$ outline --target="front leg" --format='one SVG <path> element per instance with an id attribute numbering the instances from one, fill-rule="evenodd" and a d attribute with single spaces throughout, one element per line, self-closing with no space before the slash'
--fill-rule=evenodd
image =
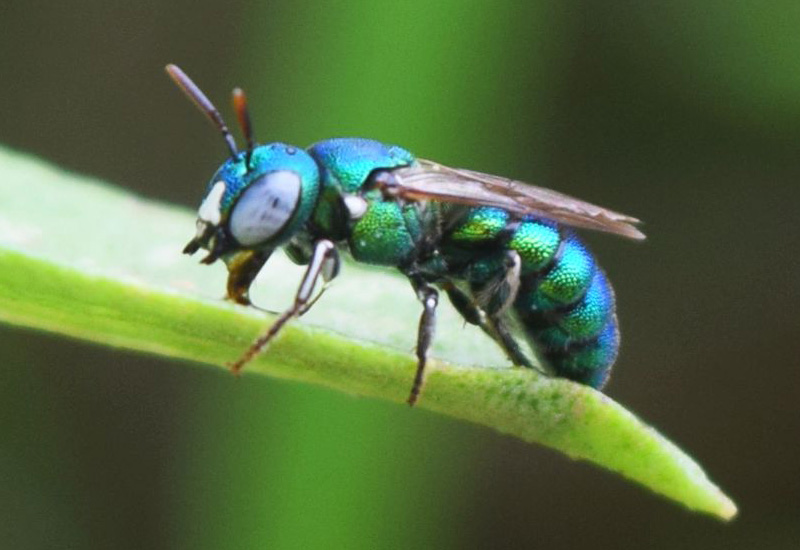
<path id="1" fill-rule="evenodd" d="M 297 291 L 293 305 L 281 314 L 263 335 L 259 337 L 237 361 L 229 365 L 232 372 L 237 375 L 246 363 L 250 361 L 263 349 L 288 321 L 306 311 L 315 286 L 321 275 L 326 283 L 337 274 L 339 262 L 338 254 L 333 243 L 328 240 L 320 240 L 315 243 L 313 253 L 305 274 Z"/>
<path id="2" fill-rule="evenodd" d="M 253 281 L 273 252 L 272 250 L 248 250 L 233 254 L 223 259 L 229 272 L 227 283 L 227 292 L 226 299 L 242 305 L 252 305 L 249 296 L 249 289 Z"/>
<path id="3" fill-rule="evenodd" d="M 415 377 L 407 402 L 411 407 L 417 401 L 423 385 L 428 352 L 435 330 L 435 315 L 438 302 L 438 293 L 436 289 L 418 277 L 412 277 L 411 281 L 418 298 L 423 305 L 423 311 L 419 323 L 416 353 L 418 359 Z"/>

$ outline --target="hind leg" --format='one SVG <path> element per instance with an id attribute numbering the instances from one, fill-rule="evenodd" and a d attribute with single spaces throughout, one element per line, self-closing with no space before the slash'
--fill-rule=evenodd
<path id="1" fill-rule="evenodd" d="M 441 286 L 456 309 L 468 323 L 479 326 L 485 333 L 498 343 L 509 359 L 516 365 L 533 369 L 533 364 L 523 352 L 518 343 L 513 337 L 507 324 L 499 315 L 489 316 L 470 297 L 451 282 L 447 282 Z"/>

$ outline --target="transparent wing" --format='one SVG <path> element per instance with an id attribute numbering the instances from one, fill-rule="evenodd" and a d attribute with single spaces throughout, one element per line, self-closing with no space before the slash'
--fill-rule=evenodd
<path id="1" fill-rule="evenodd" d="M 495 206 L 520 214 L 532 214 L 547 218 L 566 225 L 610 233 L 641 241 L 646 236 L 634 225 L 640 223 L 638 219 L 591 204 L 554 191 L 515 180 L 468 170 L 452 168 L 419 158 L 414 165 L 392 170 L 390 179 L 379 182 L 386 192 L 398 197 L 413 200 L 433 200 L 477 206 Z"/>

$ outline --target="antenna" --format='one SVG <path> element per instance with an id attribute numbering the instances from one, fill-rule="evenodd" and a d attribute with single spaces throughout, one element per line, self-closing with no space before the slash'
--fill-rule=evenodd
<path id="1" fill-rule="evenodd" d="M 251 156 L 254 146 L 254 139 L 247 101 L 244 91 L 238 87 L 233 90 L 232 95 L 233 105 L 237 116 L 238 122 L 247 144 L 246 165 L 249 169 Z"/>
<path id="2" fill-rule="evenodd" d="M 219 112 L 207 97 L 187 75 L 177 66 L 173 64 L 168 64 L 165 68 L 167 73 L 176 84 L 184 93 L 207 117 L 212 123 L 221 133 L 233 158 L 237 155 L 238 151 L 234 140 Z"/>

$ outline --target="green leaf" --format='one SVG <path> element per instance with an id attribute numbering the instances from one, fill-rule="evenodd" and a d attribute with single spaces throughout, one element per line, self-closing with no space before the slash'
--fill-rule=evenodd
<path id="1" fill-rule="evenodd" d="M 225 270 L 222 266 L 204 267 L 178 253 L 194 231 L 194 215 L 184 209 L 144 200 L 123 191 L 67 173 L 20 154 L 0 149 L 0 319 L 10 323 L 43 329 L 88 340 L 221 367 L 238 356 L 274 316 L 255 309 L 238 307 L 223 301 Z M 472 327 L 464 327 L 454 312 L 445 310 L 439 323 L 435 353 L 454 362 L 485 366 L 464 366 L 436 359 L 431 365 L 419 407 L 481 424 L 511 435 L 560 450 L 572 458 L 590 460 L 694 509 L 729 520 L 737 513 L 734 503 L 710 482 L 699 466 L 677 447 L 610 398 L 588 387 L 508 366 L 493 343 Z M 289 326 L 264 354 L 247 367 L 247 372 L 315 383 L 355 394 L 404 402 L 416 367 L 410 351 L 420 310 L 406 281 L 383 272 L 347 263 L 344 274 L 309 315 Z M 290 302 L 302 271 L 279 257 L 270 263 L 254 302 L 279 310 Z"/>

